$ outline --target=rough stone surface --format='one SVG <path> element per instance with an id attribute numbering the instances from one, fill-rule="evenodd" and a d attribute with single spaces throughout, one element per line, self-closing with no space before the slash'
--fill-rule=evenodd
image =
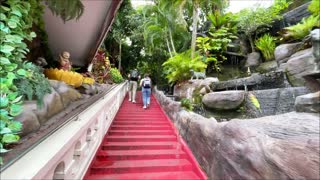
<path id="1" fill-rule="evenodd" d="M 205 106 L 209 108 L 221 110 L 226 110 L 237 109 L 241 104 L 244 100 L 244 96 L 245 92 L 243 91 L 224 91 L 220 92 L 214 92 L 204 95 L 202 101 Z"/>
<path id="2" fill-rule="evenodd" d="M 320 113 L 320 91 L 317 92 L 299 96 L 296 99 L 295 104 L 295 108 L 297 112 L 307 112 L 316 113 Z"/>
<path id="3" fill-rule="evenodd" d="M 268 61 L 270 62 L 266 62 L 259 65 L 256 70 L 257 71 L 261 73 L 266 73 L 271 71 L 275 71 L 278 67 L 278 65 L 276 61 Z"/>
<path id="4" fill-rule="evenodd" d="M 44 103 L 42 108 L 36 111 L 35 113 L 38 117 L 40 124 L 42 124 L 46 122 L 49 118 L 63 109 L 64 107 L 59 94 L 56 92 L 54 88 L 52 88 L 52 93 L 50 94 L 46 94 L 43 99 Z"/>
<path id="5" fill-rule="evenodd" d="M 275 56 L 275 60 L 278 61 L 279 64 L 285 63 L 287 60 L 286 58 L 290 57 L 292 54 L 296 53 L 301 45 L 301 44 L 299 41 L 298 43 L 286 44 L 282 44 L 276 47 L 275 50 L 274 54 Z"/>
<path id="6" fill-rule="evenodd" d="M 261 56 L 259 52 L 253 52 L 249 54 L 248 55 L 248 56 L 246 60 L 245 67 L 256 67 L 260 65 L 261 61 Z"/>
<path id="7" fill-rule="evenodd" d="M 67 107 L 68 105 L 76 100 L 78 100 L 81 96 L 81 94 L 76 90 L 72 87 L 68 85 L 63 82 L 59 81 L 57 82 L 55 81 L 52 86 L 55 90 L 60 96 L 64 107 Z"/>
<path id="8" fill-rule="evenodd" d="M 174 123 L 180 134 L 187 143 L 197 160 L 208 176 L 208 179 L 319 179 L 320 153 L 319 114 L 293 112 L 285 114 L 264 117 L 253 119 L 239 120 L 235 119 L 228 122 L 217 123 L 215 119 L 208 119 L 196 114 L 176 109 L 172 109 L 166 108 L 166 112 Z M 158 100 L 163 107 L 162 101 L 168 101 L 164 98 Z M 154 91 L 157 97 L 161 92 Z"/>
<path id="9" fill-rule="evenodd" d="M 255 73 L 248 77 L 235 79 L 234 80 L 222 81 L 215 83 L 211 84 L 211 89 L 215 91 L 228 90 L 244 90 L 246 85 L 248 90 L 273 89 L 271 88 L 282 88 L 286 86 L 284 79 L 284 73 L 280 71 L 278 72 L 273 72 L 262 74 Z"/>
<path id="10" fill-rule="evenodd" d="M 313 73 L 315 67 L 314 63 L 315 59 L 313 55 L 312 48 L 308 48 L 310 49 L 303 50 L 296 53 L 292 55 L 286 64 L 286 69 L 289 81 L 292 86 L 303 86 L 305 85 L 305 81 L 303 78 L 303 76 Z"/>
<path id="11" fill-rule="evenodd" d="M 282 88 L 263 90 L 252 91 L 251 93 L 258 99 L 260 105 L 261 111 L 258 117 L 265 116 L 280 114 L 291 112 L 295 110 L 295 106 L 294 106 L 297 95 L 298 96 L 310 93 L 310 92 L 307 88 L 303 87 L 295 87 L 293 88 Z M 249 101 L 250 101 L 249 98 L 245 98 Z"/>
<path id="12" fill-rule="evenodd" d="M 219 82 L 218 78 L 213 77 L 209 77 L 205 79 L 191 80 L 175 85 L 173 95 L 178 97 L 181 98 L 186 98 L 191 99 L 194 91 L 195 90 L 199 89 L 199 91 L 204 88 L 207 90 L 205 92 L 210 92 L 210 85 L 215 83 Z M 202 91 L 203 92 L 204 94 L 204 91 Z"/>
<path id="13" fill-rule="evenodd" d="M 24 101 L 26 102 L 22 105 L 23 109 L 22 113 L 18 116 L 17 115 L 16 120 L 21 122 L 23 126 L 22 127 L 21 134 L 19 135 L 24 136 L 27 134 L 37 130 L 40 128 L 40 124 L 37 116 L 34 112 L 37 108 L 37 106 L 36 101 Z"/>

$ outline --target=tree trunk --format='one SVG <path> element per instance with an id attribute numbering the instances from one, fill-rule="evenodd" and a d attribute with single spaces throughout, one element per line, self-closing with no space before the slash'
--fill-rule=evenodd
<path id="1" fill-rule="evenodd" d="M 193 60 L 194 56 L 196 43 L 197 30 L 198 16 L 198 11 L 199 3 L 198 1 L 194 1 L 193 10 L 193 16 L 192 31 L 193 29 L 192 33 L 191 50 L 191 57 Z"/>
<path id="2" fill-rule="evenodd" d="M 173 57 L 170 47 L 170 45 L 168 39 L 169 38 L 166 38 L 166 42 L 169 53 L 171 58 Z"/>
<path id="3" fill-rule="evenodd" d="M 173 52 L 176 53 L 175 47 L 173 42 L 172 33 L 170 29 L 169 30 L 169 36 L 172 48 Z"/>
<path id="4" fill-rule="evenodd" d="M 254 43 L 252 37 L 252 36 L 250 33 L 248 36 L 251 48 L 252 52 L 255 52 Z"/>
<path id="5" fill-rule="evenodd" d="M 120 39 L 119 50 L 119 54 L 118 61 L 119 59 L 118 69 L 120 73 L 121 71 L 121 55 L 122 47 L 122 43 Z"/>

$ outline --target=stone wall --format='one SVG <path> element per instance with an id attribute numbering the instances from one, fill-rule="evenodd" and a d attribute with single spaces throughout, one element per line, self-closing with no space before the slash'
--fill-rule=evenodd
<path id="1" fill-rule="evenodd" d="M 161 105 L 170 118 L 181 135 L 188 145 L 202 168 L 206 173 L 209 179 L 319 179 L 320 158 L 319 135 L 319 114 L 303 113 L 298 113 L 294 112 L 272 116 L 244 120 L 234 119 L 230 121 L 218 123 L 214 118 L 208 119 L 194 113 L 182 110 L 178 102 L 174 102 L 168 98 L 160 91 L 155 90 L 154 94 Z"/>
<path id="2" fill-rule="evenodd" d="M 281 114 L 294 111 L 295 110 L 294 103 L 295 105 L 295 100 L 297 96 L 304 95 L 310 92 L 306 87 L 293 87 L 291 88 L 283 88 L 273 89 L 263 90 L 251 91 L 251 93 L 255 95 L 258 100 L 260 104 L 261 112 L 257 117 L 267 116 L 272 115 Z M 247 97 L 247 103 L 251 103 L 250 102 Z"/>

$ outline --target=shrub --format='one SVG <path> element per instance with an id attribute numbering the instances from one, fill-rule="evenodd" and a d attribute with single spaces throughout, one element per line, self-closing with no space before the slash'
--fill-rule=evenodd
<path id="1" fill-rule="evenodd" d="M 114 68 L 111 68 L 110 72 L 112 81 L 115 83 L 119 84 L 119 83 L 123 82 L 124 79 L 123 78 L 118 69 Z"/>
<path id="2" fill-rule="evenodd" d="M 189 99 L 185 98 L 181 99 L 180 103 L 181 101 L 181 107 L 182 107 L 188 111 L 192 111 L 193 107 L 191 101 Z"/>
<path id="3" fill-rule="evenodd" d="M 254 34 L 265 31 L 265 30 L 269 29 L 274 21 L 283 17 L 279 15 L 281 11 L 287 8 L 289 4 L 286 0 L 275 0 L 273 6 L 272 6 L 268 8 L 258 7 L 254 9 L 245 9 L 241 10 L 238 14 L 238 22 L 239 20 L 238 26 L 239 30 L 243 32 L 248 38 L 253 53 L 255 51 L 254 44 Z"/>
<path id="4" fill-rule="evenodd" d="M 256 47 L 262 52 L 264 58 L 268 61 L 274 59 L 274 52 L 276 45 L 276 38 L 273 37 L 268 34 L 265 34 L 265 35 L 256 40 L 255 43 Z"/>
<path id="5" fill-rule="evenodd" d="M 320 4 L 319 0 L 312 0 L 311 4 L 308 6 L 308 10 L 315 16 L 316 16 L 320 15 Z"/>
<path id="6" fill-rule="evenodd" d="M 289 27 L 284 28 L 284 32 L 280 34 L 283 37 L 282 40 L 290 40 L 288 39 L 300 40 L 304 39 L 309 34 L 313 27 L 318 26 L 320 26 L 320 17 L 319 15 L 317 16 L 310 16 L 307 18 L 303 18 L 300 23 L 297 24 Z"/>
<path id="7" fill-rule="evenodd" d="M 17 142 L 20 138 L 18 134 L 22 127 L 21 123 L 15 120 L 15 117 L 19 115 L 22 111 L 22 105 L 24 96 L 42 98 L 44 94 L 48 92 L 48 81 L 36 68 L 32 63 L 23 63 L 23 61 L 26 57 L 26 55 L 29 51 L 26 42 L 30 41 L 37 35 L 32 30 L 33 23 L 38 23 L 34 20 L 39 20 L 39 15 L 37 10 L 41 9 L 41 5 L 40 0 L 19 1 L 15 0 L 8 0 L 6 1 L 1 1 L 0 14 L 1 19 L 0 26 L 0 35 L 1 39 L 0 44 L 0 87 L 1 91 L 0 100 L 0 153 L 4 153 L 8 151 L 6 148 L 8 144 Z M 35 91 L 30 92 L 26 92 L 26 89 L 21 89 L 21 83 L 23 83 Z M 2 160 L 0 156 L 0 164 L 2 164 Z"/>
<path id="8" fill-rule="evenodd" d="M 163 64 L 166 75 L 167 73 L 166 78 L 168 79 L 169 83 L 172 83 L 189 79 L 191 77 L 190 70 L 192 69 L 195 71 L 204 71 L 207 66 L 201 59 L 200 55 L 197 53 L 195 53 L 195 58 L 191 60 L 191 50 L 188 50 L 188 51 L 178 54 L 170 58 L 165 62 Z"/>

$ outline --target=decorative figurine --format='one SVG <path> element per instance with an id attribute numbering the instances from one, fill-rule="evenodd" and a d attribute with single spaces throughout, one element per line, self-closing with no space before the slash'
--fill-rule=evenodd
<path id="1" fill-rule="evenodd" d="M 72 64 L 69 58 L 70 58 L 70 53 L 66 51 L 62 52 L 59 56 L 59 60 L 60 66 L 59 68 L 63 70 L 70 71 L 72 67 Z"/>
<path id="2" fill-rule="evenodd" d="M 205 79 L 206 77 L 205 73 L 203 72 L 197 72 L 192 69 L 190 71 L 191 75 L 191 79 L 189 80 L 193 80 L 193 78 L 198 79 Z"/>

